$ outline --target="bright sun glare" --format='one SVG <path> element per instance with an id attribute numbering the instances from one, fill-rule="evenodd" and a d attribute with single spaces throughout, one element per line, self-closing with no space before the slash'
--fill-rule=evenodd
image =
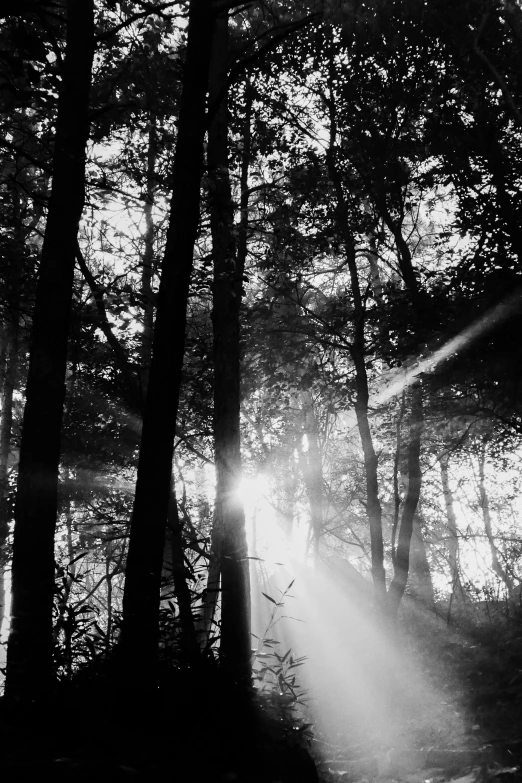
<path id="1" fill-rule="evenodd" d="M 273 496 L 268 479 L 262 473 L 254 477 L 244 477 L 238 491 L 240 497 L 244 505 L 248 547 L 250 556 L 259 558 L 265 562 L 267 568 L 271 569 L 273 565 L 287 564 L 292 560 L 303 562 L 306 558 L 306 528 L 298 518 L 294 520 L 291 535 L 284 529 L 281 512 L 273 500 Z"/>

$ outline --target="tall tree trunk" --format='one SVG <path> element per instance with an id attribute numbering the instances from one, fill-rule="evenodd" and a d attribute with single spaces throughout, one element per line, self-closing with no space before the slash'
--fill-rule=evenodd
<path id="1" fill-rule="evenodd" d="M 185 556 L 183 542 L 182 527 L 175 490 L 173 476 L 172 481 L 172 488 L 168 514 L 168 525 L 166 539 L 166 545 L 169 550 L 169 558 L 171 565 L 175 597 L 178 605 L 180 628 L 180 647 L 186 659 L 194 666 L 199 659 L 199 647 L 195 629 L 190 591 L 187 580 L 187 570 L 185 564 Z"/>
<path id="2" fill-rule="evenodd" d="M 238 238 L 236 255 L 237 259 L 236 263 L 238 269 L 244 270 L 247 255 L 249 214 L 249 189 L 248 182 L 252 143 L 251 132 L 252 113 L 254 92 L 248 75 L 245 85 L 245 112 L 243 132 L 243 151 L 240 178 L 240 220 L 238 228 Z M 215 615 L 220 587 L 221 568 L 220 570 L 219 543 L 220 536 L 216 523 L 216 508 L 214 514 L 206 592 L 206 598 L 203 604 L 203 632 L 202 642 L 204 646 L 208 646 L 212 636 L 212 627 Z"/>
<path id="3" fill-rule="evenodd" d="M 85 197 L 85 151 L 88 134 L 88 113 L 94 43 L 94 9 L 92 0 L 68 0 L 66 48 L 59 96 L 53 162 L 53 178 L 36 295 L 17 488 L 12 574 L 12 617 L 7 660 L 6 695 L 11 698 L 35 699 L 48 693 L 52 684 L 52 609 L 54 593 L 54 540 L 57 512 L 58 475 L 68 340 L 77 234 Z"/>
<path id="4" fill-rule="evenodd" d="M 278 523 L 287 537 L 292 537 L 296 512 L 296 496 L 298 479 L 294 454 L 296 448 L 294 435 L 290 441 L 292 448 L 283 446 L 275 464 L 275 479 L 276 485 L 275 489 L 276 501 L 276 506 L 275 511 L 277 515 Z"/>
<path id="5" fill-rule="evenodd" d="M 155 172 L 156 162 L 156 118 L 153 111 L 149 111 L 149 118 L 147 160 L 147 195 L 144 210 L 145 230 L 143 236 L 144 247 L 142 257 L 141 292 L 143 307 L 143 329 L 140 346 L 142 389 L 143 400 L 146 398 L 147 382 L 152 356 L 154 318 L 154 306 L 152 286 L 154 253 L 154 232 L 153 211 L 154 199 L 156 188 Z"/>
<path id="6" fill-rule="evenodd" d="M 409 582 L 411 595 L 422 604 L 424 608 L 434 612 L 435 606 L 435 600 L 433 583 L 430 566 L 428 560 L 424 535 L 417 515 L 415 515 L 413 523 L 410 551 L 410 575 Z"/>
<path id="7" fill-rule="evenodd" d="M 1 362 L 1 408 L 0 431 L 0 629 L 7 614 L 5 587 L 5 573 L 8 562 L 7 544 L 9 532 L 9 524 L 11 517 L 8 500 L 9 486 L 9 460 L 11 452 L 11 444 L 13 417 L 13 399 L 18 361 L 18 315 L 17 310 L 13 309 L 3 326 Z"/>
<path id="8" fill-rule="evenodd" d="M 144 247 L 142 257 L 141 292 L 143 307 L 143 329 L 140 345 L 142 397 L 146 398 L 149 372 L 152 358 L 154 319 L 154 301 L 152 288 L 154 253 L 154 231 L 153 210 L 156 187 L 156 169 L 157 149 L 156 116 L 154 110 L 149 109 L 148 125 L 147 172 L 147 196 L 144 208 L 145 231 L 143 235 Z M 173 475 L 164 547 L 163 572 L 168 578 L 170 572 L 178 605 L 180 624 L 180 645 L 186 658 L 194 663 L 199 653 L 192 614 L 191 596 L 186 577 L 182 528 L 182 524 L 179 515 Z"/>
<path id="9" fill-rule="evenodd" d="M 12 193 L 14 234 L 14 252 L 6 258 L 7 268 L 4 283 L 4 322 L 2 326 L 0 367 L 1 379 L 0 458 L 0 629 L 7 614 L 5 586 L 5 574 L 8 563 L 7 545 L 12 514 L 8 500 L 9 486 L 9 462 L 11 454 L 11 446 L 13 422 L 13 401 L 19 364 L 20 303 L 21 299 L 22 261 L 24 257 L 24 247 L 26 239 L 37 223 L 41 214 L 35 210 L 30 224 L 26 226 L 24 222 L 24 213 L 27 207 L 28 198 L 23 190 L 18 184 L 20 176 L 22 183 L 28 176 L 26 159 L 18 155 L 14 162 L 14 172 Z"/>
<path id="10" fill-rule="evenodd" d="M 200 644 L 203 649 L 209 649 L 214 638 L 214 626 L 216 619 L 216 613 L 220 590 L 221 569 L 219 552 L 220 540 L 220 532 L 217 527 L 216 522 L 216 508 L 214 508 L 214 512 L 210 546 L 210 550 L 207 579 L 207 583 L 202 604 L 202 628 L 203 632 Z"/>
<path id="11" fill-rule="evenodd" d="M 394 564 L 394 576 L 390 585 L 388 595 L 388 604 L 392 618 L 396 615 L 406 587 L 410 565 L 410 550 L 416 509 L 419 501 L 422 478 L 420 463 L 420 450 L 423 422 L 422 388 L 419 382 L 411 387 L 411 400 L 408 455 L 408 491 L 403 505 Z M 394 237 L 397 253 L 397 258 L 402 278 L 408 291 L 419 322 L 421 322 L 422 308 L 427 304 L 421 300 L 421 293 L 409 246 L 402 233 L 402 221 L 393 219 L 386 202 L 386 186 L 377 191 L 375 198 L 376 206 L 384 222 Z"/>
<path id="12" fill-rule="evenodd" d="M 240 430 L 240 313 L 245 259 L 237 256 L 233 231 L 234 207 L 232 200 L 228 164 L 228 106 L 224 95 L 209 128 L 208 151 L 209 185 L 214 268 L 212 321 L 214 341 L 214 427 L 216 480 L 215 523 L 221 575 L 221 620 L 220 663 L 226 675 L 238 682 L 249 682 L 251 674 L 250 603 L 249 573 L 244 511 L 238 490 L 241 479 Z M 214 41 L 210 85 L 210 101 L 217 101 L 222 95 L 227 76 L 228 52 L 228 14 L 217 19 Z"/>
<path id="13" fill-rule="evenodd" d="M 392 563 L 395 568 L 396 561 L 396 547 L 397 533 L 399 524 L 401 500 L 399 485 L 399 479 L 402 443 L 402 423 L 404 418 L 406 407 L 406 392 L 404 389 L 401 396 L 401 402 L 396 424 L 396 448 L 394 457 L 393 476 L 394 506 L 391 535 L 391 553 Z"/>
<path id="14" fill-rule="evenodd" d="M 421 386 L 419 382 L 411 388 L 411 405 L 409 425 L 408 463 L 408 488 L 402 511 L 394 568 L 394 576 L 389 588 L 388 601 L 391 616 L 396 616 L 401 601 L 407 584 L 410 562 L 410 548 L 414 519 L 420 495 L 422 477 L 420 463 L 420 453 L 423 422 L 423 391 Z"/>
<path id="15" fill-rule="evenodd" d="M 489 499 L 485 483 L 485 473 L 486 453 L 484 448 L 482 448 L 479 455 L 478 464 L 478 479 L 479 501 L 483 519 L 484 526 L 490 549 L 491 557 L 491 566 L 493 571 L 503 583 L 507 589 L 508 595 L 512 594 L 514 587 L 512 579 L 501 563 L 492 528 L 492 523 L 490 510 Z"/>
<path id="16" fill-rule="evenodd" d="M 451 585 L 450 606 L 449 610 L 451 613 L 451 604 L 462 597 L 462 588 L 460 579 L 459 560 L 459 537 L 456 517 L 454 505 L 454 499 L 450 484 L 449 475 L 449 457 L 446 451 L 441 454 L 439 461 L 443 495 L 446 514 L 446 527 L 447 531 L 445 547 L 450 574 Z"/>
<path id="17" fill-rule="evenodd" d="M 123 599 L 123 616 L 119 650 L 122 667 L 141 680 L 144 690 L 154 689 L 158 646 L 160 589 L 166 525 L 169 505 L 173 450 L 185 345 L 186 314 L 195 240 L 197 235 L 200 207 L 200 186 L 203 167 L 203 143 L 206 126 L 206 98 L 212 37 L 215 21 L 211 0 L 190 0 L 186 59 L 178 122 L 178 135 L 174 160 L 173 189 L 167 240 L 161 274 L 154 331 L 153 351 L 142 432 Z"/>
<path id="18" fill-rule="evenodd" d="M 304 429 L 308 442 L 308 449 L 306 453 L 301 452 L 301 464 L 311 517 L 311 539 L 314 563 L 317 567 L 319 557 L 319 548 L 320 540 L 323 530 L 323 519 L 324 515 L 323 500 L 323 483 L 322 460 L 319 440 L 318 425 L 313 405 L 312 395 L 305 391 L 302 395 L 304 420 Z"/>
<path id="19" fill-rule="evenodd" d="M 334 99 L 329 102 L 331 143 L 327 153 L 328 169 L 336 197 L 336 216 L 337 224 L 343 238 L 347 264 L 349 270 L 354 307 L 353 320 L 353 336 L 350 350 L 355 370 L 356 391 L 355 410 L 357 423 L 363 451 L 366 486 L 366 509 L 370 530 L 372 574 L 377 602 L 384 609 L 386 602 L 386 584 L 384 564 L 384 551 L 382 521 L 382 510 L 379 497 L 378 474 L 378 459 L 375 450 L 369 420 L 369 388 L 366 368 L 365 319 L 365 307 L 360 287 L 356 257 L 354 239 L 349 227 L 349 213 L 343 191 L 341 177 L 336 164 L 335 151 L 336 127 Z"/>

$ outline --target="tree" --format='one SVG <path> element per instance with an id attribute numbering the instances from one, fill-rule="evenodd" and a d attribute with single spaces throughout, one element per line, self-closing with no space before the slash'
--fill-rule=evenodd
<path id="1" fill-rule="evenodd" d="M 234 213 L 229 172 L 228 128 L 228 104 L 226 90 L 229 43 L 228 14 L 218 17 L 214 33 L 209 95 L 211 101 L 216 105 L 208 136 L 208 163 L 212 253 L 214 265 L 213 296 L 214 432 L 216 475 L 215 528 L 214 542 L 221 575 L 220 661 L 228 677 L 249 683 L 251 666 L 249 569 L 244 516 L 239 490 L 241 478 L 240 427 L 240 319 L 245 257 L 237 251 L 234 235 Z"/>
<path id="2" fill-rule="evenodd" d="M 123 605 L 123 620 L 119 648 L 127 672 L 140 671 L 141 681 L 146 689 L 155 682 L 158 635 L 159 599 L 165 531 L 170 494 L 173 451 L 184 355 L 187 301 L 193 262 L 193 252 L 199 221 L 200 183 L 203 167 L 203 140 L 206 128 L 206 100 L 211 44 L 216 17 L 210 0 L 200 3 L 194 0 L 190 3 L 186 59 L 180 105 L 173 175 L 169 226 L 161 274 L 154 331 L 153 352 L 143 422 L 134 505 L 132 516 Z"/>
<path id="3" fill-rule="evenodd" d="M 88 113 L 92 63 L 94 52 L 94 4 L 90 1 L 80 4 L 70 1 L 66 7 L 66 44 L 58 106 L 52 170 L 53 177 L 36 295 L 17 487 L 12 573 L 12 617 L 8 651 L 6 693 L 11 698 L 34 699 L 49 693 L 51 682 L 52 635 L 52 608 L 54 592 L 54 534 L 56 522 L 59 461 L 73 279 L 78 227 L 84 203 L 85 185 L 85 150 L 88 134 Z"/>

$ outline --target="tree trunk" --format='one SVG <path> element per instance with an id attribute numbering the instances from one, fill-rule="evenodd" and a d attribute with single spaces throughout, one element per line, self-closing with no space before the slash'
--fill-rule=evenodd
<path id="1" fill-rule="evenodd" d="M 422 606 L 430 611 L 434 611 L 435 607 L 435 600 L 433 584 L 426 548 L 426 545 L 423 532 L 417 516 L 414 517 L 410 550 L 410 593 Z"/>
<path id="2" fill-rule="evenodd" d="M 462 596 L 462 588 L 460 580 L 459 559 L 459 537 L 456 516 L 454 506 L 454 499 L 449 480 L 449 458 L 447 452 L 443 452 L 439 459 L 443 495 L 446 513 L 446 525 L 447 533 L 445 546 L 450 574 L 451 587 L 450 604 L 450 612 L 452 601 L 459 600 Z"/>
<path id="3" fill-rule="evenodd" d="M 155 175 L 156 157 L 156 118 L 153 111 L 149 111 L 149 122 L 147 158 L 147 196 L 144 208 L 145 230 L 143 236 L 144 247 L 142 258 L 141 292 L 143 307 L 143 329 L 140 346 L 142 397 L 146 398 L 148 375 L 152 357 L 153 332 L 154 320 L 154 305 L 152 287 L 154 252 L 154 233 L 153 212 L 154 198 L 156 187 Z"/>
<path id="4" fill-rule="evenodd" d="M 247 255 L 249 211 L 249 190 L 248 181 L 251 152 L 251 130 L 253 99 L 253 90 L 248 76 L 245 86 L 245 111 L 243 135 L 243 150 L 240 179 L 240 220 L 238 228 L 237 257 L 237 268 L 244 270 Z M 219 552 L 219 532 L 216 526 L 216 516 L 214 508 L 214 515 L 205 601 L 203 603 L 203 614 L 202 618 L 203 632 L 201 642 L 204 647 L 208 647 L 212 640 L 212 631 L 220 589 L 221 570 Z"/>
<path id="5" fill-rule="evenodd" d="M 351 355 L 355 369 L 356 392 L 355 407 L 356 418 L 363 451 L 366 486 L 366 509 L 370 530 L 372 573 L 377 603 L 383 609 L 386 602 L 386 582 L 384 564 L 384 549 L 382 523 L 382 510 L 379 497 L 378 476 L 378 459 L 374 448 L 368 413 L 369 393 L 368 380 L 365 361 L 365 308 L 359 281 L 354 240 L 349 227 L 349 214 L 343 191 L 341 178 L 336 165 L 334 144 L 336 135 L 335 110 L 334 106 L 330 104 L 331 142 L 327 155 L 327 161 L 330 178 L 333 184 L 336 197 L 336 220 L 344 242 L 344 246 L 350 277 L 354 304 L 353 325 L 353 336 L 351 346 Z"/>
<path id="6" fill-rule="evenodd" d="M 214 514 L 210 547 L 210 552 L 206 587 L 202 604 L 202 636 L 200 644 L 204 650 L 209 651 L 214 639 L 214 632 L 220 587 L 221 572 L 219 546 L 220 546 L 220 533 L 216 525 L 216 510 L 214 507 Z"/>
<path id="7" fill-rule="evenodd" d="M 234 206 L 232 201 L 228 162 L 228 106 L 224 95 L 209 129 L 208 152 L 209 186 L 214 267 L 213 297 L 214 405 L 214 429 L 216 478 L 215 523 L 221 576 L 221 623 L 220 660 L 223 671 L 234 681 L 248 683 L 251 675 L 250 606 L 249 573 L 244 511 L 238 490 L 241 479 L 240 430 L 240 311 L 245 259 L 237 256 L 233 232 Z M 213 56 L 210 81 L 210 101 L 216 101 L 221 97 L 227 76 L 228 48 L 228 14 L 217 19 L 213 48 Z"/>
<path id="8" fill-rule="evenodd" d="M 492 523 L 488 496 L 485 484 L 485 466 L 486 458 L 485 449 L 482 449 L 479 455 L 478 465 L 479 469 L 478 481 L 479 499 L 485 530 L 489 545 L 491 554 L 491 566 L 493 571 L 505 585 L 509 596 L 513 593 L 514 588 L 513 581 L 508 573 L 501 563 L 498 548 L 496 544 L 492 529 Z"/>
<path id="9" fill-rule="evenodd" d="M 296 447 L 294 436 L 290 441 L 292 448 L 290 449 L 283 447 L 275 462 L 275 480 L 276 484 L 275 488 L 276 504 L 275 512 L 277 516 L 278 523 L 286 535 L 291 539 L 293 533 L 296 510 L 297 474 L 294 453 Z"/>
<path id="10" fill-rule="evenodd" d="M 12 621 L 8 646 L 6 692 L 7 697 L 33 700 L 48 693 L 52 683 L 52 609 L 54 593 L 54 540 L 57 512 L 58 475 L 68 340 L 77 234 L 85 197 L 85 149 L 89 130 L 88 119 L 89 96 L 94 45 L 94 10 L 92 0 L 80 3 L 68 0 L 66 49 L 59 97 L 53 163 L 53 178 L 36 295 L 17 488 L 12 575 Z"/>
<path id="11" fill-rule="evenodd" d="M 323 483 L 322 460 L 318 434 L 318 425 L 310 392 L 302 393 L 304 421 L 304 429 L 308 442 L 308 449 L 306 453 L 301 451 L 301 465 L 311 516 L 311 538 L 314 564 L 317 566 L 319 558 L 319 546 L 323 528 L 324 509 L 323 504 Z"/>
<path id="12" fill-rule="evenodd" d="M 9 522 L 11 518 L 8 499 L 9 489 L 9 460 L 11 453 L 11 443 L 13 416 L 13 399 L 18 359 L 18 312 L 14 309 L 3 326 L 1 366 L 1 408 L 0 431 L 0 629 L 7 614 L 5 603 L 5 572 L 8 562 L 7 544 L 9 533 Z"/>
<path id="13" fill-rule="evenodd" d="M 402 444 L 402 424 L 406 408 L 406 393 L 404 389 L 401 396 L 401 402 L 396 424 L 396 448 L 394 457 L 393 478 L 394 502 L 391 536 L 391 557 L 393 566 L 395 567 L 396 559 L 396 547 L 397 533 L 399 525 L 401 499 L 399 487 L 399 477 L 401 456 Z"/>
<path id="14" fill-rule="evenodd" d="M 395 618 L 404 593 L 408 577 L 410 562 L 410 548 L 414 519 L 420 494 L 422 476 L 420 462 L 420 453 L 423 422 L 423 393 L 421 385 L 417 383 L 411 388 L 411 406 L 409 428 L 408 459 L 408 488 L 402 511 L 394 568 L 394 576 L 389 588 L 388 599 L 388 604 L 391 616 Z"/>
<path id="15" fill-rule="evenodd" d="M 180 647 L 187 661 L 194 666 L 199 658 L 199 647 L 196 634 L 192 609 L 192 603 L 190 591 L 187 581 L 187 573 L 183 543 L 182 528 L 174 485 L 174 478 L 172 478 L 172 488 L 168 516 L 168 525 L 166 543 L 170 554 L 169 559 L 171 563 L 175 597 L 178 605 L 180 628 Z"/>
<path id="16" fill-rule="evenodd" d="M 4 322 L 2 328 L 0 369 L 1 377 L 0 461 L 0 630 L 7 613 L 5 587 L 5 574 L 9 559 L 7 545 L 12 514 L 8 498 L 9 492 L 9 463 L 11 455 L 11 446 L 13 422 L 13 400 L 20 360 L 18 353 L 19 349 L 20 316 L 22 268 L 25 241 L 38 222 L 40 215 L 36 210 L 29 227 L 25 225 L 23 217 L 27 205 L 28 197 L 18 183 L 21 176 L 23 183 L 30 176 L 25 158 L 17 156 L 14 162 L 14 171 L 12 195 L 13 205 L 14 243 L 13 253 L 8 255 L 3 262 L 8 264 L 4 281 Z"/>
<path id="17" fill-rule="evenodd" d="M 206 101 L 211 43 L 215 20 L 211 0 L 190 0 L 187 51 L 178 123 L 178 135 L 174 160 L 173 189 L 167 240 L 161 274 L 154 331 L 153 350 L 141 440 L 134 505 L 132 516 L 123 603 L 123 616 L 119 648 L 121 667 L 140 680 L 145 691 L 155 688 L 159 624 L 159 603 L 165 532 L 169 504 L 173 450 L 184 354 L 187 304 L 200 211 L 200 186 L 203 167 L 203 143 L 206 125 Z"/>

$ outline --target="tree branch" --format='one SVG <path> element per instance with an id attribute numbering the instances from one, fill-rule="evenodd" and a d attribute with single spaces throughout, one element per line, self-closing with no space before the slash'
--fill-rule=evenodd
<path id="1" fill-rule="evenodd" d="M 141 387 L 132 368 L 124 348 L 116 337 L 108 320 L 103 294 L 87 264 L 79 245 L 77 244 L 76 255 L 79 267 L 92 293 L 98 315 L 98 324 L 114 354 L 117 365 L 124 379 L 129 398 L 133 406 L 142 411 L 144 402 Z"/>

